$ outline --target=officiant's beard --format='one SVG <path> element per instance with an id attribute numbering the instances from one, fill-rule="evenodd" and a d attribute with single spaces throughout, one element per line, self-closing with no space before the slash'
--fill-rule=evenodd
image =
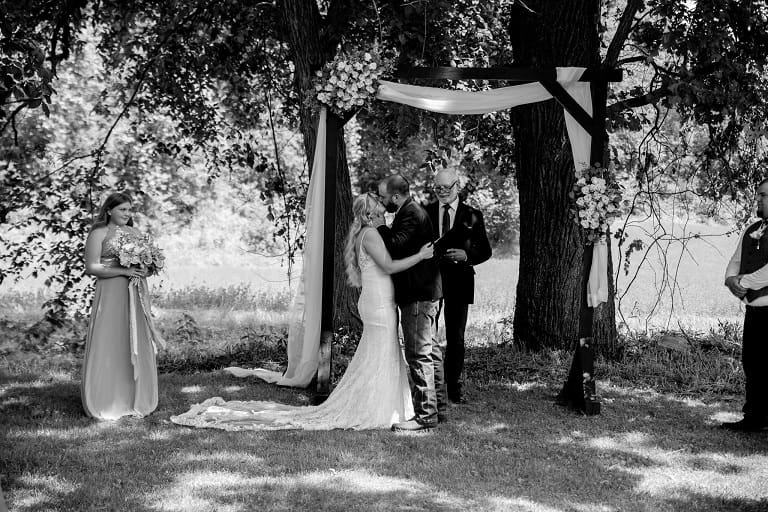
<path id="1" fill-rule="evenodd" d="M 398 206 L 393 202 L 388 202 L 385 206 L 386 211 L 389 213 L 396 213 L 398 209 Z"/>

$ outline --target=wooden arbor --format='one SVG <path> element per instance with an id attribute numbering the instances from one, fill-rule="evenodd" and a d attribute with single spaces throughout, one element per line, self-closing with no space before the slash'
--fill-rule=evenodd
<path id="1" fill-rule="evenodd" d="M 505 67 L 495 68 L 415 67 L 398 69 L 393 76 L 400 79 L 458 80 L 503 80 L 520 84 L 524 83 L 539 82 L 591 136 L 590 163 L 600 163 L 604 168 L 607 164 L 607 146 L 608 136 L 605 128 L 607 92 L 608 82 L 621 82 L 622 72 L 618 69 L 587 68 L 579 81 L 590 82 L 593 116 L 589 115 L 568 93 L 556 79 L 557 69 L 540 70 L 527 68 Z M 582 289 L 577 344 L 568 378 L 557 398 L 557 403 L 568 406 L 590 415 L 600 413 L 600 404 L 596 397 L 593 375 L 594 350 L 592 344 L 592 331 L 593 309 L 587 302 L 587 286 L 589 273 L 592 265 L 592 250 L 584 250 L 582 264 Z M 317 401 L 323 401 L 330 391 L 331 346 L 333 331 L 334 296 L 333 291 L 333 248 L 335 213 L 335 172 L 326 172 L 325 189 L 323 279 L 320 353 L 317 380 Z M 327 121 L 326 158 L 326 170 L 335 169 L 338 164 L 337 143 L 338 130 L 346 121 L 329 113 Z"/>

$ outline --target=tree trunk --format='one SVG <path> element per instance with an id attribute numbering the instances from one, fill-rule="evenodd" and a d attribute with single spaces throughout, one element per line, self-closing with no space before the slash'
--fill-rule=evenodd
<path id="1" fill-rule="evenodd" d="M 575 181 L 573 162 L 564 123 L 563 108 L 553 100 L 545 102 L 519 108 L 514 112 L 513 119 L 517 182 L 520 200 L 520 263 L 514 320 L 514 341 L 534 350 L 544 347 L 571 348 L 578 334 L 580 302 L 582 286 L 582 259 L 585 237 L 569 211 L 573 204 L 569 196 Z M 600 4 L 598 0 L 566 2 L 532 0 L 525 3 L 534 13 L 517 6 L 509 29 L 516 65 L 541 69 L 568 66 L 599 66 L 599 46 L 598 27 Z M 615 335 L 613 292 L 611 288 L 608 303 L 595 310 L 593 334 L 597 346 L 612 342 Z"/>
<path id="2" fill-rule="evenodd" d="M 335 34 L 335 30 L 327 30 L 327 25 L 320 13 L 314 0 L 284 0 L 279 3 L 288 43 L 292 51 L 292 58 L 295 66 L 294 77 L 294 85 L 300 105 L 300 127 L 303 137 L 305 151 L 310 169 L 312 168 L 317 131 L 316 129 L 317 115 L 306 103 L 307 94 L 313 94 L 312 81 L 315 72 L 333 58 L 337 41 L 324 34 Z M 343 255 L 345 238 L 352 220 L 351 208 L 352 196 L 350 179 L 342 127 L 338 135 L 338 165 L 336 169 L 335 231 L 334 252 L 334 327 L 349 325 L 359 328 L 359 318 L 356 307 L 358 292 L 346 284 L 346 278 Z M 334 172 L 333 168 L 326 172 Z"/>

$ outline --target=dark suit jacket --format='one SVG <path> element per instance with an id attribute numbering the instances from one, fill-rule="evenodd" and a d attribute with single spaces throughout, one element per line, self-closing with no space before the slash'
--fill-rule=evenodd
<path id="1" fill-rule="evenodd" d="M 393 260 L 402 259 L 418 252 L 423 245 L 434 240 L 432 225 L 424 208 L 411 198 L 407 198 L 394 217 L 391 227 L 380 226 L 378 230 Z M 440 299 L 442 295 L 439 266 L 436 257 L 428 260 L 424 260 L 407 270 L 392 275 L 395 291 L 395 303 L 400 304 L 406 304 L 419 301 L 432 301 Z"/>
<path id="2" fill-rule="evenodd" d="M 476 209 L 459 201 L 453 225 L 454 227 L 461 223 L 469 228 L 470 235 L 459 244 L 453 244 L 452 248 L 464 249 L 468 258 L 466 262 L 453 262 L 444 258 L 440 262 L 442 280 L 443 296 L 445 300 L 470 304 L 474 303 L 474 277 L 475 273 L 473 266 L 487 261 L 491 256 L 492 252 L 484 224 L 482 213 Z M 427 205 L 426 209 L 433 225 L 440 226 L 442 211 L 442 205 L 439 200 Z M 435 238 L 439 237 L 439 228 L 435 228 Z"/>

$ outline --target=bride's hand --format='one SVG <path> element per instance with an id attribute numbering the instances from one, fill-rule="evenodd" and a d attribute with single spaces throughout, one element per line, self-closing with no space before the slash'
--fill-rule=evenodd
<path id="1" fill-rule="evenodd" d="M 420 249 L 419 254 L 422 260 L 431 259 L 434 255 L 434 244 L 431 242 L 426 244 Z"/>

